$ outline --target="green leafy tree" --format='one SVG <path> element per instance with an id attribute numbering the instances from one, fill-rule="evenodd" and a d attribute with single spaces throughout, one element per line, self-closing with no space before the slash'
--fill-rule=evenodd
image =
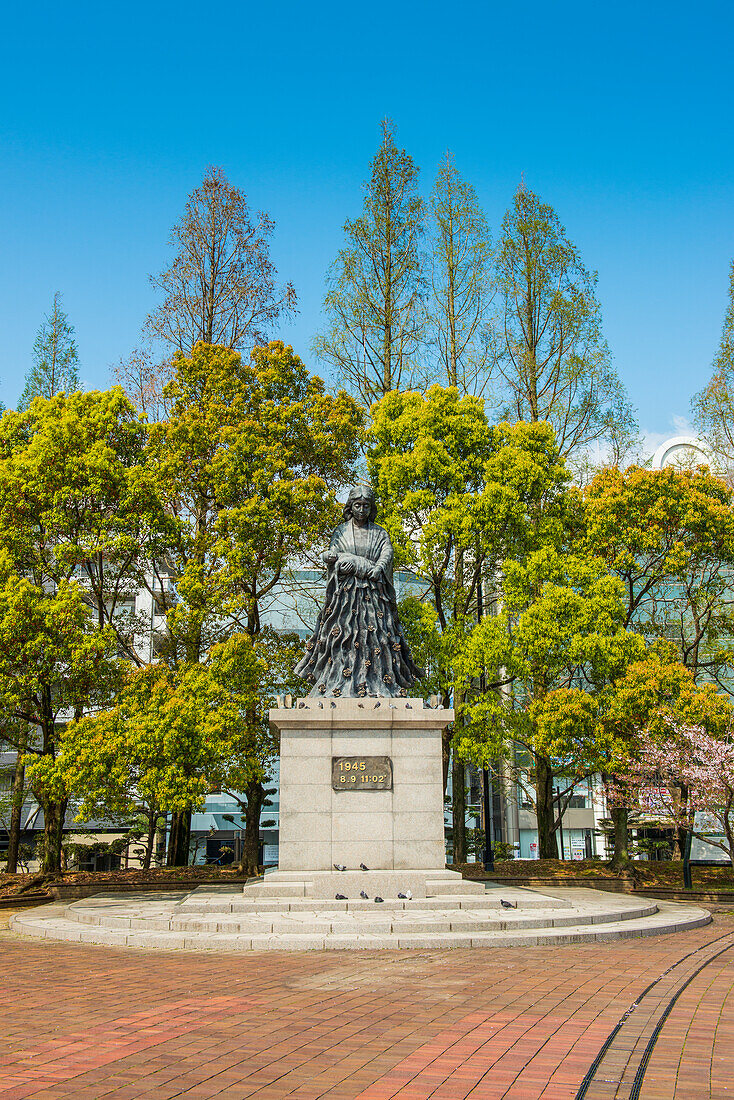
<path id="1" fill-rule="evenodd" d="M 569 239 L 554 210 L 522 184 L 504 218 L 497 256 L 497 282 L 501 315 L 496 351 L 496 373 L 504 390 L 506 416 L 527 421 L 548 421 L 553 427 L 561 455 L 578 459 L 594 444 L 605 443 L 610 447 L 612 462 L 624 456 L 636 436 L 636 422 L 623 387 L 612 366 L 601 326 L 601 311 L 595 294 L 596 276 L 587 270 L 575 245 Z"/>
<path id="2" fill-rule="evenodd" d="M 712 376 L 708 384 L 693 400 L 694 421 L 698 430 L 710 445 L 722 472 L 731 480 L 734 467 L 734 259 L 730 265 L 728 299 L 721 339 L 717 355 L 714 361 Z"/>
<path id="3" fill-rule="evenodd" d="M 460 176 L 452 154 L 448 150 L 439 168 L 429 202 L 432 252 L 429 333 L 436 350 L 442 380 L 464 393 L 481 393 L 486 385 L 489 351 L 485 330 L 493 297 L 491 240 L 487 223 L 473 187 Z"/>
<path id="4" fill-rule="evenodd" d="M 623 472 L 613 467 L 599 473 L 585 490 L 583 537 L 587 550 L 603 559 L 608 569 L 622 581 L 626 625 L 642 633 L 650 644 L 663 637 L 676 646 L 680 659 L 697 681 L 711 680 L 730 690 L 734 600 L 732 567 L 734 563 L 734 516 L 731 491 L 724 482 L 703 468 L 692 470 L 663 469 L 658 471 L 632 467 Z"/>
<path id="5" fill-rule="evenodd" d="M 545 424 L 489 425 L 481 399 L 460 395 L 456 389 L 434 386 L 424 395 L 413 392 L 389 394 L 374 408 L 367 462 L 380 501 L 382 518 L 392 538 L 399 559 L 415 574 L 426 613 L 411 604 L 406 625 L 412 642 L 419 641 L 417 652 L 425 652 L 433 690 L 438 690 L 447 706 L 453 694 L 463 723 L 463 698 L 474 690 L 470 683 L 457 683 L 455 661 L 465 636 L 478 619 L 497 610 L 499 568 L 507 556 L 521 557 L 531 548 L 559 538 L 562 491 L 568 478 L 554 443 L 551 429 Z M 444 780 L 446 784 L 453 740 L 454 840 L 456 861 L 464 861 L 463 820 L 464 765 L 458 747 L 462 740 L 455 729 L 444 734 Z M 501 685 L 505 676 L 499 664 L 486 668 L 485 687 Z"/>
<path id="6" fill-rule="evenodd" d="M 419 245 L 424 229 L 424 204 L 417 191 L 418 169 L 407 152 L 396 145 L 394 124 L 387 119 L 382 122 L 382 141 L 371 166 L 371 175 L 364 188 L 365 196 L 361 217 L 345 222 L 346 243 L 330 269 L 324 306 L 328 319 L 326 331 L 317 338 L 315 346 L 320 358 L 335 368 L 341 381 L 368 405 L 392 390 L 409 385 L 416 366 L 416 357 L 423 335 L 423 272 Z"/>
<path id="7" fill-rule="evenodd" d="M 174 669 L 162 662 L 131 673 L 112 708 L 71 723 L 62 738 L 60 755 L 45 759 L 33 769 L 36 781 L 65 791 L 76 804 L 78 822 L 102 816 L 125 821 L 140 816 L 145 820 L 143 867 L 150 868 L 157 832 L 167 814 L 180 816 L 203 806 L 205 796 L 213 787 L 233 794 L 239 802 L 246 822 L 241 871 L 246 874 L 258 874 L 259 818 L 265 798 L 265 786 L 278 752 L 277 736 L 269 728 L 267 709 L 273 702 L 273 678 L 278 674 L 289 677 L 285 665 L 294 661 L 294 641 L 267 633 L 255 642 L 242 632 L 213 647 L 202 663 L 184 662 Z"/>
<path id="8" fill-rule="evenodd" d="M 227 793 L 238 803 L 244 828 L 243 840 L 239 870 L 244 875 L 259 874 L 259 835 L 262 808 L 267 805 L 268 784 L 271 780 L 279 749 L 278 733 L 270 727 L 268 709 L 276 703 L 276 693 L 295 689 L 299 680 L 291 673 L 302 652 L 302 644 L 297 635 L 277 634 L 271 630 L 263 630 L 254 641 L 246 634 L 239 634 L 212 650 L 211 671 L 222 692 L 226 714 L 224 739 L 220 743 L 219 762 L 214 772 L 216 786 Z"/>
<path id="9" fill-rule="evenodd" d="M 292 349 L 276 341 L 255 350 L 249 363 L 228 349 L 198 343 L 190 358 L 177 357 L 174 378 L 165 391 L 171 408 L 168 419 L 152 427 L 148 465 L 154 471 L 159 492 L 172 521 L 164 562 L 171 585 L 167 589 L 162 573 L 155 583 L 166 612 L 166 629 L 157 640 L 159 656 L 173 666 L 201 662 L 212 646 L 241 630 L 254 640 L 262 631 L 261 609 L 274 593 L 289 562 L 309 552 L 334 525 L 338 516 L 335 491 L 351 478 L 358 447 L 362 415 L 356 403 L 344 393 L 329 395 L 320 379 L 310 375 Z M 188 823 L 183 817 L 175 819 L 169 859 L 184 862 L 188 857 Z"/>
<path id="10" fill-rule="evenodd" d="M 4 724 L 9 726 L 7 738 L 0 738 L 0 746 L 4 742 L 8 749 L 15 752 L 15 758 L 8 790 L 3 807 L 3 826 L 8 834 L 8 846 L 6 858 L 6 871 L 11 874 L 16 874 L 21 846 L 21 835 L 22 813 L 26 797 L 25 766 L 25 757 L 30 737 L 30 731 L 27 723 L 18 721 L 8 716 L 7 711 L 4 717 Z"/>
<path id="11" fill-rule="evenodd" d="M 107 391 L 74 392 L 36 401 L 23 413 L 9 413 L 0 420 L 0 545 L 6 548 L 19 572 L 50 590 L 71 579 L 79 580 L 99 628 L 110 627 L 123 657 L 136 664 L 144 661 L 138 650 L 150 627 L 127 610 L 136 592 L 146 579 L 149 558 L 163 556 L 170 519 L 163 512 L 153 473 L 145 459 L 149 431 L 119 388 Z"/>
<path id="12" fill-rule="evenodd" d="M 54 296 L 51 312 L 45 317 L 38 331 L 33 349 L 33 364 L 26 376 L 24 388 L 18 402 L 18 410 L 26 410 L 35 398 L 40 396 L 49 399 L 62 392 L 70 393 L 79 389 L 78 354 L 73 328 L 61 306 L 61 295 L 57 292 Z"/>
<path id="13" fill-rule="evenodd" d="M 99 816 L 127 819 L 142 813 L 146 822 L 143 867 L 149 869 L 157 830 L 167 813 L 202 805 L 224 736 L 224 717 L 217 708 L 221 696 L 205 665 L 186 665 L 180 672 L 161 664 L 154 664 L 131 673 L 111 709 L 71 723 L 61 739 L 61 752 L 54 757 L 47 756 L 31 769 L 36 782 L 44 788 L 62 790 L 76 803 L 78 822 Z"/>
<path id="14" fill-rule="evenodd" d="M 52 592 L 19 574 L 6 551 L 0 551 L 0 705 L 3 713 L 19 723 L 19 733 L 14 737 L 8 724 L 3 734 L 17 750 L 42 763 L 54 760 L 58 752 L 60 731 L 70 715 L 81 715 L 86 708 L 104 703 L 117 684 L 119 667 L 114 655 L 114 638 L 109 628 L 97 629 L 79 585 L 63 581 Z M 43 872 L 54 873 L 61 869 L 61 849 L 67 794 L 63 785 L 45 784 L 42 771 L 32 765 L 28 770 L 32 792 L 43 808 L 45 825 Z"/>
<path id="15" fill-rule="evenodd" d="M 540 858 L 557 858 L 556 830 L 575 787 L 583 778 L 607 768 L 614 752 L 614 736 L 600 715 L 600 695 L 644 649 L 642 637 L 624 629 L 625 612 L 619 579 L 609 576 L 599 559 L 548 546 L 528 554 L 522 562 L 505 561 L 500 589 L 501 612 L 479 622 L 465 639 L 455 664 L 462 681 L 481 678 L 485 669 L 503 669 L 510 693 L 490 684 L 466 703 L 467 724 L 460 734 L 458 752 L 483 767 L 507 753 L 508 746 L 519 747 L 519 755 L 509 762 L 537 817 Z"/>

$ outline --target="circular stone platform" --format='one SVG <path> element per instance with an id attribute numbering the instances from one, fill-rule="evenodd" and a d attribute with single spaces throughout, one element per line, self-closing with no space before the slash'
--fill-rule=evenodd
<path id="1" fill-rule="evenodd" d="M 711 915 L 702 908 L 580 888 L 535 890 L 489 885 L 483 893 L 445 895 L 404 900 L 389 896 L 383 903 L 358 899 L 341 901 L 309 897 L 246 897 L 238 886 L 200 887 L 185 895 L 179 893 L 101 894 L 71 903 L 51 904 L 14 915 L 10 928 L 19 934 L 56 940 L 139 948 L 238 951 L 259 950 L 441 948 L 535 945 L 607 941 L 673 932 L 710 923 Z"/>

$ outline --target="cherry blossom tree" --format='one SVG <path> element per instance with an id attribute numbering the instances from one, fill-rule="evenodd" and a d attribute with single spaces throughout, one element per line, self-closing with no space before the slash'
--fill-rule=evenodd
<path id="1" fill-rule="evenodd" d="M 734 738 L 730 732 L 723 738 L 714 737 L 701 727 L 670 722 L 664 734 L 643 731 L 639 735 L 635 757 L 626 767 L 622 777 L 638 807 L 659 817 L 667 818 L 676 829 L 685 829 L 700 839 L 724 852 L 734 868 Z"/>

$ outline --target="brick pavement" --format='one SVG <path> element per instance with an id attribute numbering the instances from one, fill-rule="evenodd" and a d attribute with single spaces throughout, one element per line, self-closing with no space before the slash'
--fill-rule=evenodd
<path id="1" fill-rule="evenodd" d="M 320 1100 L 500 1100 L 571 1100 L 610 1030 L 642 991 L 688 952 L 701 947 L 734 930 L 734 917 L 727 913 L 707 927 L 680 934 L 606 944 L 444 951 L 281 953 L 238 955 L 161 953 L 22 940 L 0 931 L 3 973 L 0 989 L 0 1100 L 174 1100 L 247 1100 Z M 710 963 L 680 996 L 661 1031 L 640 1094 L 642 1100 L 718 1100 L 734 1093 L 734 948 Z M 614 1046 L 586 1097 L 628 1096 L 635 1056 L 634 1043 L 624 1040 Z M 638 1032 L 649 1031 L 675 985 L 671 976 L 657 985 L 640 1006 Z"/>

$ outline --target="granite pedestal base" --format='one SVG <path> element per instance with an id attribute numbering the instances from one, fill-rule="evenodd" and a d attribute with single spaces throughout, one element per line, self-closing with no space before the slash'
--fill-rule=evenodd
<path id="1" fill-rule="evenodd" d="M 425 707 L 421 699 L 317 699 L 309 697 L 292 708 L 271 709 L 270 722 L 280 733 L 279 872 L 332 871 L 336 863 L 356 872 L 362 862 L 372 871 L 444 871 L 445 865 L 441 732 L 454 717 L 453 710 Z M 373 765 L 375 760 L 385 761 L 384 766 Z"/>

